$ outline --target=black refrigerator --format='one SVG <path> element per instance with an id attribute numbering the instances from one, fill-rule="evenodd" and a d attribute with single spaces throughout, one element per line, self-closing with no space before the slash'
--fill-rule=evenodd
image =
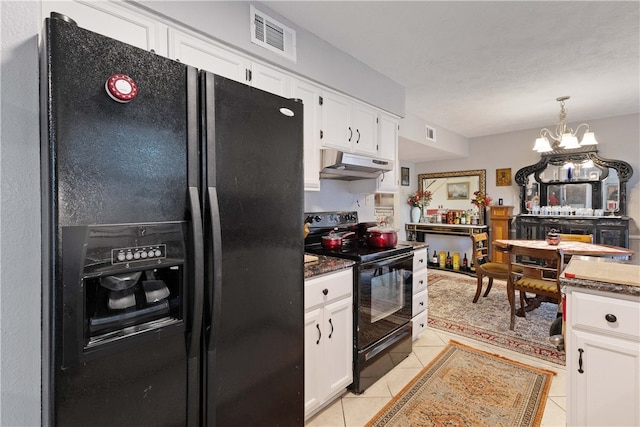
<path id="1" fill-rule="evenodd" d="M 43 291 L 43 425 L 78 426 L 239 426 L 292 426 L 304 424 L 303 252 L 302 104 L 176 62 L 78 27 L 71 19 L 54 13 L 45 23 L 41 53 Z"/>

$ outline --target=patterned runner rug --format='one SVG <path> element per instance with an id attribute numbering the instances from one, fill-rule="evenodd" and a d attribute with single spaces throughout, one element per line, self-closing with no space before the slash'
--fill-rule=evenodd
<path id="1" fill-rule="evenodd" d="M 430 327 L 491 344 L 562 365 L 565 365 L 565 352 L 559 350 L 549 342 L 549 329 L 557 314 L 557 304 L 544 303 L 538 308 L 526 314 L 526 319 L 517 316 L 514 331 L 509 330 L 510 308 L 506 292 L 506 281 L 494 280 L 493 287 L 487 297 L 480 297 L 477 303 L 471 303 L 476 289 L 476 279 L 462 274 L 429 269 L 428 284 L 428 323 Z M 483 293 L 486 288 L 488 279 L 484 279 Z M 520 307 L 518 301 L 516 307 Z"/>
<path id="2" fill-rule="evenodd" d="M 548 393 L 554 372 L 536 368 L 451 341 L 445 349 L 426 367 L 366 425 L 366 427 L 437 426 L 540 426 Z"/>

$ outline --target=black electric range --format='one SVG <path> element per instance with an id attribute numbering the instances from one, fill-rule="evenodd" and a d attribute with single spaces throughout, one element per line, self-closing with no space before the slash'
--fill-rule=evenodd
<path id="1" fill-rule="evenodd" d="M 357 212 L 316 212 L 305 214 L 305 222 L 309 224 L 309 234 L 305 240 L 305 251 L 316 254 L 349 259 L 357 262 L 353 268 L 354 324 L 353 383 L 349 388 L 356 393 L 362 392 L 408 356 L 412 350 L 412 285 L 413 249 L 410 245 L 400 244 L 392 248 L 377 248 L 367 245 L 367 229 L 377 225 L 376 223 L 358 223 Z M 342 247 L 332 250 L 326 249 L 321 245 L 322 237 L 333 231 L 337 233 L 353 232 L 354 234 L 343 238 Z"/>

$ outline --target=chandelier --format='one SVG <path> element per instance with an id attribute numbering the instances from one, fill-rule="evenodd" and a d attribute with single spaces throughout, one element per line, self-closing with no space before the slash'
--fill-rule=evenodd
<path id="1" fill-rule="evenodd" d="M 599 144 L 597 143 L 594 133 L 590 131 L 588 124 L 582 123 L 574 130 L 566 126 L 566 118 L 565 101 L 569 99 L 569 96 L 562 96 L 555 99 L 560 102 L 559 122 L 554 132 L 546 128 L 541 129 L 540 135 L 536 140 L 533 150 L 539 152 L 548 152 L 558 148 L 569 149 L 576 149 L 582 146 Z M 577 134 L 581 127 L 586 127 L 585 131 L 580 142 L 578 142 Z"/>

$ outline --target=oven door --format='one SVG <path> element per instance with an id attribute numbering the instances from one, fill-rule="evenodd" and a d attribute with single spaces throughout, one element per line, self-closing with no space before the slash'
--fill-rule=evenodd
<path id="1" fill-rule="evenodd" d="M 410 321 L 412 308 L 412 281 L 413 253 L 403 254 L 403 255 L 360 264 L 359 272 L 357 316 L 356 335 L 357 339 L 356 346 L 358 350 L 363 349 L 379 340 Z"/>

